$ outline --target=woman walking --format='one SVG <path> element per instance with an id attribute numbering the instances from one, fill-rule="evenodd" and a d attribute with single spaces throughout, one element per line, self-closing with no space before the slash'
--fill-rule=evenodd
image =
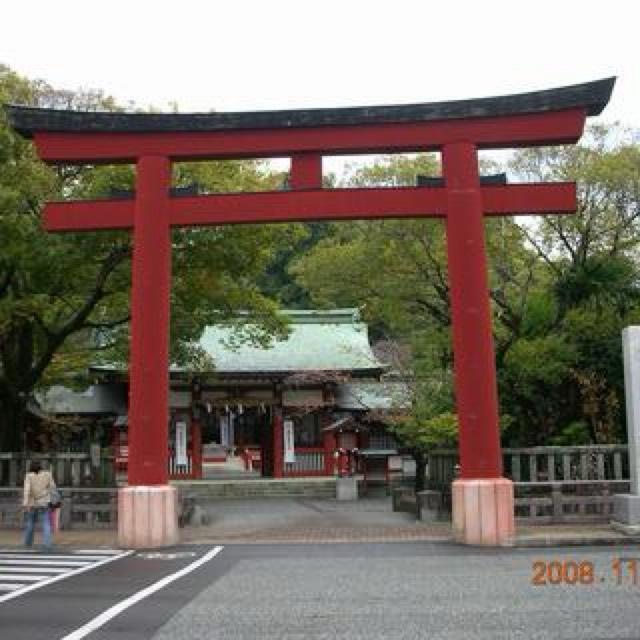
<path id="1" fill-rule="evenodd" d="M 32 547 L 35 529 L 39 519 L 42 523 L 43 545 L 47 551 L 52 547 L 52 535 L 50 513 L 51 492 L 56 486 L 50 471 L 42 469 L 39 461 L 33 461 L 30 465 L 30 471 L 25 475 L 23 505 L 25 513 L 26 525 L 24 537 L 24 544 L 28 547 Z"/>

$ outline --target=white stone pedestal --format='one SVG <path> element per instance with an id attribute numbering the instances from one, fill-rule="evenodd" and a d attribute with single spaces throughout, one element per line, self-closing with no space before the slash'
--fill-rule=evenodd
<path id="1" fill-rule="evenodd" d="M 623 345 L 625 389 L 630 477 L 630 494 L 619 494 L 614 496 L 614 513 L 610 524 L 615 529 L 630 535 L 640 534 L 640 326 L 629 326 L 622 331 Z"/>
<path id="2" fill-rule="evenodd" d="M 504 478 L 495 478 L 491 479 L 458 479 L 452 483 L 452 520 L 453 534 L 456 541 L 469 545 L 509 546 L 513 545 L 515 536 L 514 495 L 513 482 Z"/>
<path id="3" fill-rule="evenodd" d="M 336 497 L 338 501 L 344 501 L 357 500 L 358 496 L 357 477 L 336 477 Z"/>
<path id="4" fill-rule="evenodd" d="M 628 535 L 640 535 L 640 496 L 631 494 L 618 494 L 614 496 L 614 513 L 613 518 L 610 522 L 612 528 Z"/>
<path id="5" fill-rule="evenodd" d="M 118 494 L 118 543 L 121 548 L 136 549 L 154 548 L 174 545 L 179 541 L 178 527 L 177 490 L 173 486 L 163 485 L 161 486 L 132 486 L 119 489 Z"/>

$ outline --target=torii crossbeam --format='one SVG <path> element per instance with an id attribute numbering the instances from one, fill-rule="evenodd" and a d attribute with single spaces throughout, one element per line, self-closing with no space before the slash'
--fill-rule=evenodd
<path id="1" fill-rule="evenodd" d="M 575 143 L 581 137 L 587 116 L 600 114 L 610 99 L 614 78 L 557 89 L 495 98 L 398 106 L 235 113 L 167 114 L 88 113 L 7 106 L 10 122 L 21 135 L 33 138 L 40 158 L 50 164 L 136 163 L 135 199 L 48 203 L 44 209 L 45 227 L 50 231 L 133 229 L 132 310 L 129 424 L 129 488 L 119 490 L 119 542 L 132 548 L 172 544 L 177 538 L 174 490 L 168 486 L 167 452 L 169 295 L 171 283 L 171 227 L 187 226 L 329 220 L 432 217 L 445 218 L 453 332 L 456 400 L 460 429 L 461 478 L 453 486 L 453 525 L 458 538 L 468 543 L 508 544 L 514 534 L 513 485 L 502 474 L 495 367 L 483 224 L 484 216 L 572 213 L 577 208 L 574 183 L 502 185 L 480 185 L 477 150 Z M 444 185 L 397 188 L 322 189 L 322 155 L 414 152 L 441 151 Z M 291 157 L 290 191 L 170 197 L 172 161 Z"/>

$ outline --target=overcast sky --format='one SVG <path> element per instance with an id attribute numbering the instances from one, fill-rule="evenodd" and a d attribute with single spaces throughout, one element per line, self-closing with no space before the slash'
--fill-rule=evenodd
<path id="1" fill-rule="evenodd" d="M 246 110 L 422 102 L 505 94 L 577 83 L 612 75 L 619 76 L 612 100 L 602 118 L 640 128 L 640 3 L 631 0 L 475 1 L 343 0 L 220 0 L 107 0 L 22 0 L 3 3 L 0 62 L 31 78 L 42 78 L 58 88 L 100 88 L 122 102 L 165 109 L 175 100 L 181 111 Z"/>

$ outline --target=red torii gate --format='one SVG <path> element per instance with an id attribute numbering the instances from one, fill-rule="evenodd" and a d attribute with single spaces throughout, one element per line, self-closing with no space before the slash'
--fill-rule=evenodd
<path id="1" fill-rule="evenodd" d="M 477 150 L 574 143 L 581 137 L 587 115 L 598 115 L 608 103 L 615 78 L 557 89 L 484 99 L 396 106 L 205 114 L 140 114 L 66 111 L 6 106 L 13 127 L 24 136 L 33 138 L 40 158 L 50 164 L 136 163 L 135 199 L 48 203 L 44 209 L 45 226 L 50 232 L 133 228 L 132 301 L 129 425 L 129 486 L 119 493 L 119 543 L 131 547 L 161 546 L 177 541 L 175 490 L 168 485 L 167 451 L 169 304 L 171 281 L 171 228 L 178 226 L 358 219 L 437 217 L 446 221 L 454 352 L 456 405 L 460 426 L 461 477 L 453 485 L 453 524 L 457 538 L 468 543 L 509 544 L 514 534 L 513 485 L 502 474 L 495 367 L 482 216 L 570 213 L 576 210 L 576 195 L 574 183 L 499 185 L 480 185 Z M 171 161 L 260 158 L 291 157 L 290 191 L 170 197 Z M 394 188 L 326 189 L 322 187 L 322 155 L 431 151 L 442 152 L 443 185 Z"/>

